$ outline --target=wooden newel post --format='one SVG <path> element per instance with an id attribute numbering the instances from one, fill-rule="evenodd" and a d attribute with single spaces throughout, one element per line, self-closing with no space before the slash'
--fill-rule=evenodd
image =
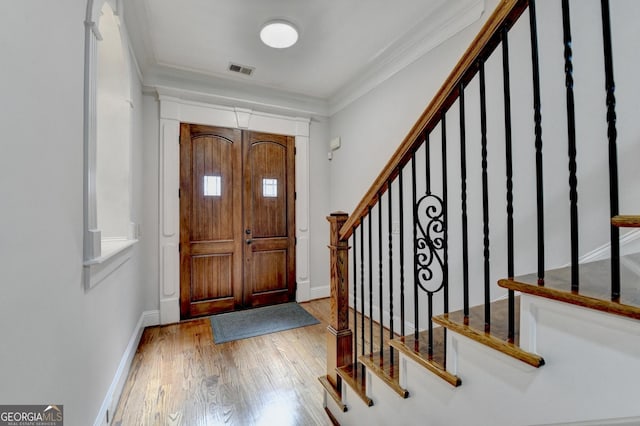
<path id="1" fill-rule="evenodd" d="M 336 389 L 340 389 L 336 368 L 341 366 L 350 365 L 352 361 L 352 332 L 349 328 L 349 309 L 348 300 L 349 290 L 348 253 L 349 249 L 348 241 L 339 239 L 340 230 L 348 218 L 348 214 L 343 212 L 335 212 L 326 218 L 330 223 L 330 287 L 331 308 L 329 325 L 327 329 L 327 378 Z"/>

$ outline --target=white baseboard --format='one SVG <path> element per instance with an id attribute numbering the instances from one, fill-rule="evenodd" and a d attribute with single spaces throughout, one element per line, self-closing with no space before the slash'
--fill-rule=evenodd
<path id="1" fill-rule="evenodd" d="M 135 327 L 125 351 L 122 356 L 114 377 L 105 397 L 95 420 L 94 426 L 107 426 L 111 421 L 111 417 L 115 414 L 115 410 L 126 381 L 132 361 L 140 341 L 144 328 L 148 326 L 158 325 L 160 322 L 160 310 L 154 310 L 152 311 L 144 311 L 141 315 Z M 107 421 L 107 410 L 109 413 L 109 423 Z"/>
<path id="2" fill-rule="evenodd" d="M 146 327 L 159 325 L 160 323 L 160 311 L 158 310 L 152 310 L 150 311 L 146 311 L 142 313 L 143 322 L 142 325 L 143 329 Z"/>
<path id="3" fill-rule="evenodd" d="M 635 229 L 621 236 L 620 241 L 620 253 L 622 256 L 639 252 L 640 250 L 640 230 Z M 579 263 L 586 263 L 610 258 L 610 252 L 611 244 L 607 243 L 587 253 L 579 258 Z M 564 266 L 570 266 L 569 264 Z"/>
<path id="4" fill-rule="evenodd" d="M 382 323 L 384 327 L 389 328 L 390 324 L 389 318 L 390 314 L 388 310 L 384 309 L 382 313 L 382 321 L 380 321 L 380 307 L 374 304 L 371 310 L 371 316 L 374 322 Z M 409 335 L 415 333 L 415 324 L 406 318 L 405 317 L 404 330 L 404 335 Z M 401 329 L 401 316 L 395 314 L 393 315 L 394 327 L 394 333 L 400 333 Z M 365 318 L 369 318 L 369 310 L 370 312 L 368 301 L 365 301 L 365 305 L 364 310 Z M 361 299 L 358 297 L 356 301 L 357 305 L 357 311 L 360 312 L 361 304 Z M 349 302 L 349 306 L 353 309 L 353 301 L 352 298 Z M 420 327 L 420 332 L 426 329 L 424 327 Z"/>
<path id="5" fill-rule="evenodd" d="M 330 297 L 330 286 L 326 285 L 328 286 L 315 287 L 311 287 L 310 290 L 310 299 L 308 300 L 312 300 Z"/>
<path id="6" fill-rule="evenodd" d="M 548 424 L 545 426 L 606 426 L 610 425 L 625 426 L 636 426 L 640 424 L 640 417 L 627 417 L 629 418 L 609 419 L 596 420 L 590 421 L 586 421 L 566 423 L 558 423 Z M 536 425 L 539 426 L 544 426 L 542 425 Z"/>

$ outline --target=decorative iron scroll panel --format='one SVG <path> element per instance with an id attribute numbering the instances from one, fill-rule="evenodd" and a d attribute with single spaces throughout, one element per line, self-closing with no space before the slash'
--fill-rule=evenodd
<path id="1" fill-rule="evenodd" d="M 445 231 L 443 202 L 440 197 L 429 192 L 417 202 L 417 234 L 415 243 L 418 286 L 424 291 L 430 294 L 438 293 L 444 286 L 444 272 Z"/>

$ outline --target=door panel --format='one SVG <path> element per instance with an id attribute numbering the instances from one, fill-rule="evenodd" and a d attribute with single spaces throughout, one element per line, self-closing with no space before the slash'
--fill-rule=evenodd
<path id="1" fill-rule="evenodd" d="M 192 256 L 191 276 L 191 300 L 195 302 L 224 297 L 233 297 L 232 267 L 233 255 L 223 254 L 216 255 Z M 212 287 L 209 283 L 217 281 L 217 285 Z"/>
<path id="2" fill-rule="evenodd" d="M 192 165 L 193 187 L 191 211 L 191 241 L 216 241 L 233 240 L 233 229 L 230 214 L 234 214 L 233 203 L 233 167 L 234 143 L 228 139 L 205 134 L 196 136 L 192 134 Z"/>
<path id="3" fill-rule="evenodd" d="M 180 241 L 181 265 L 181 314 L 183 318 L 232 310 L 242 303 L 242 180 L 241 168 L 242 152 L 242 138 L 240 130 L 224 129 L 197 125 L 181 124 L 181 178 L 180 211 L 181 222 Z"/>
<path id="4" fill-rule="evenodd" d="M 246 132 L 243 147 L 245 202 L 244 216 L 246 236 L 244 255 L 245 264 L 244 300 L 246 305 L 254 306 L 277 303 L 293 300 L 295 295 L 295 193 L 293 189 L 295 172 L 294 167 L 294 137 L 253 132 Z"/>
<path id="5" fill-rule="evenodd" d="M 251 186 L 251 195 L 250 200 L 252 224 L 251 229 L 254 238 L 281 237 L 287 237 L 287 212 L 286 185 L 287 147 L 276 142 L 252 142 L 249 153 L 249 182 Z"/>
<path id="6" fill-rule="evenodd" d="M 286 249 L 274 251 L 261 251 L 253 253 L 253 272 L 261 279 L 255 280 L 254 292 L 257 293 L 281 289 L 284 278 L 286 280 L 287 253 Z"/>

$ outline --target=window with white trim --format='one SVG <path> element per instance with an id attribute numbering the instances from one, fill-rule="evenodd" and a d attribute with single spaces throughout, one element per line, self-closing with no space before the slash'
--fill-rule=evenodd
<path id="1" fill-rule="evenodd" d="M 128 256 L 119 255 L 137 241 L 136 227 L 132 222 L 132 201 L 131 146 L 133 120 L 132 113 L 130 60 L 125 29 L 121 21 L 122 3 L 118 0 L 89 0 L 86 24 L 87 55 L 85 59 L 86 72 L 85 77 L 85 231 L 84 264 L 89 270 L 85 285 L 90 288 L 98 282 L 94 278 L 93 265 L 106 264 L 98 270 L 103 277 L 123 263 Z"/>

